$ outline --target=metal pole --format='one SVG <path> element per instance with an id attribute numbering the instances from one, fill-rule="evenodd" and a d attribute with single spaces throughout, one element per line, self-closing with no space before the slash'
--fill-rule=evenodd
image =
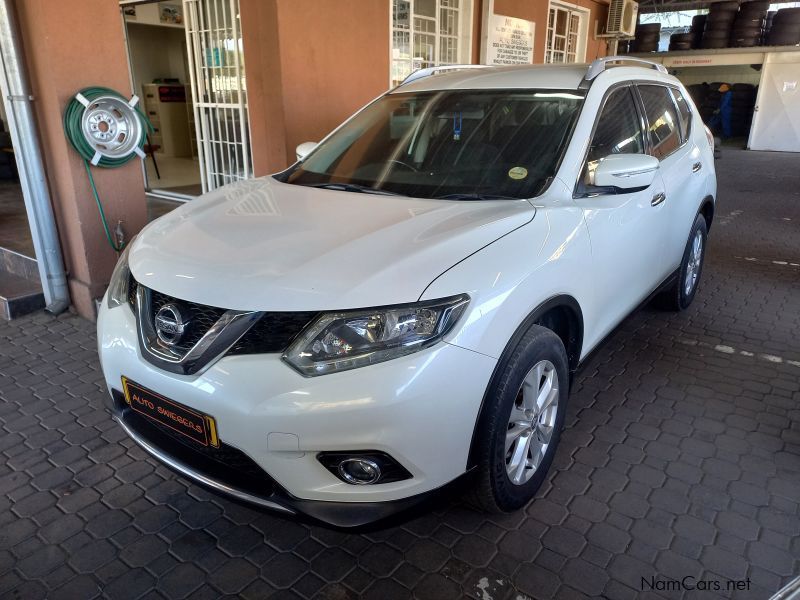
<path id="1" fill-rule="evenodd" d="M 45 176 L 37 128 L 33 113 L 32 102 L 17 31 L 16 15 L 12 0 L 0 0 L 0 58 L 2 65 L 0 72 L 0 87 L 3 93 L 19 176 L 35 250 L 47 311 L 56 314 L 63 312 L 70 304 L 66 276 L 48 186 Z"/>

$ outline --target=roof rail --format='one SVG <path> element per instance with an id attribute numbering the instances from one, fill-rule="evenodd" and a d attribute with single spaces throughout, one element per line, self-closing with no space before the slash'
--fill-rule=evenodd
<path id="1" fill-rule="evenodd" d="M 418 69 L 405 78 L 397 87 L 399 87 L 420 79 L 445 72 L 452 71 L 480 68 L 484 68 L 488 65 L 465 64 L 461 65 L 447 65 Z"/>
<path id="2" fill-rule="evenodd" d="M 662 64 L 639 58 L 624 56 L 606 56 L 608 57 L 598 58 L 591 63 L 583 80 L 589 82 L 596 78 L 600 74 L 611 66 L 625 66 L 618 63 L 635 63 L 628 66 L 641 66 L 651 68 L 663 73 L 668 73 L 666 67 Z"/>

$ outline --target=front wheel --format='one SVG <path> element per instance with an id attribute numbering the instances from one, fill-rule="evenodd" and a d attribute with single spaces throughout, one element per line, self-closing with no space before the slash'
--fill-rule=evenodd
<path id="1" fill-rule="evenodd" d="M 561 339 L 549 329 L 534 324 L 523 336 L 488 389 L 476 439 L 477 479 L 472 499 L 480 506 L 492 512 L 506 512 L 516 510 L 529 502 L 543 483 L 553 459 L 565 418 L 569 384 L 567 356 Z"/>
<path id="2" fill-rule="evenodd" d="M 662 304 L 668 310 L 680 311 L 688 308 L 695 296 L 700 282 L 705 253 L 707 238 L 707 226 L 703 215 L 698 215 L 693 226 L 685 248 L 677 279 L 661 296 Z"/>

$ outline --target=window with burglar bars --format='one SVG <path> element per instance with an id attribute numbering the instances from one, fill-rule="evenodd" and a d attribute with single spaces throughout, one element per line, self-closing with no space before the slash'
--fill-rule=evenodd
<path id="1" fill-rule="evenodd" d="M 183 0 L 197 140 L 203 193 L 235 181 L 252 177 L 252 167 L 244 61 L 239 6 L 239 0 Z"/>
<path id="2" fill-rule="evenodd" d="M 582 62 L 584 58 L 584 25 L 585 13 L 568 7 L 551 3 L 549 10 L 545 57 L 545 63 L 567 63 Z"/>
<path id="3" fill-rule="evenodd" d="M 469 62 L 469 43 L 472 0 L 392 0 L 391 86 L 397 85 L 413 72 L 419 69 L 434 66 L 456 64 Z"/>

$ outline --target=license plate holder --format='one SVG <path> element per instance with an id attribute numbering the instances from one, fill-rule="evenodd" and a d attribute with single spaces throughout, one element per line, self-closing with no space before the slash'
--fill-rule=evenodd
<path id="1" fill-rule="evenodd" d="M 122 376 L 122 384 L 126 402 L 131 409 L 149 419 L 169 428 L 203 446 L 219 447 L 215 418 L 185 406 L 152 391 Z"/>

